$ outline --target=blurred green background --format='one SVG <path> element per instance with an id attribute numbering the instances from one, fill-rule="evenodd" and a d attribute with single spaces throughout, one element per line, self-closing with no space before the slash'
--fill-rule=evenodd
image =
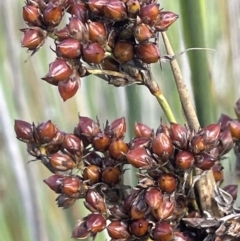
<path id="1" fill-rule="evenodd" d="M 78 220 L 87 214 L 80 201 L 66 211 L 56 207 L 55 201 L 56 195 L 43 183 L 43 179 L 51 175 L 39 162 L 26 163 L 32 158 L 26 152 L 24 143 L 17 142 L 13 128 L 15 118 L 37 123 L 51 119 L 60 129 L 71 132 L 78 122 L 78 113 L 94 118 L 97 116 L 103 124 L 107 118 L 111 121 L 122 116 L 126 117 L 129 130 L 133 125 L 135 121 L 142 122 L 156 129 L 162 119 L 166 123 L 165 118 L 155 99 L 144 86 L 131 86 L 127 88 L 117 88 L 110 86 L 105 82 L 91 76 L 82 81 L 81 88 L 75 97 L 64 103 L 60 97 L 56 88 L 49 85 L 40 79 L 48 72 L 48 64 L 54 60 L 54 53 L 49 50 L 49 46 L 54 46 L 52 42 L 47 42 L 39 52 L 30 58 L 30 54 L 20 47 L 21 35 L 19 29 L 27 27 L 21 17 L 24 1 L 0 1 L 0 30 L 1 34 L 0 57 L 0 160 L 0 241 L 10 241 L 14 240 L 23 241 L 66 241 L 71 240 L 71 233 Z M 216 51 L 195 51 L 182 55 L 178 59 L 185 79 L 192 96 L 196 96 L 196 106 L 202 126 L 217 121 L 222 112 L 234 117 L 233 105 L 240 96 L 240 86 L 239 82 L 240 72 L 240 28 L 240 0 L 227 1 L 223 0 L 201 0 L 167 1 L 160 1 L 161 6 L 166 10 L 170 10 L 180 15 L 178 21 L 169 29 L 168 34 L 175 52 L 179 52 L 189 47 L 202 47 L 211 48 Z M 155 78 L 161 87 L 178 121 L 184 125 L 185 121 L 170 68 L 168 63 L 163 63 L 161 72 L 158 64 L 153 65 Z M 225 183 L 238 183 L 234 157 L 231 156 L 224 161 L 225 173 Z M 165 51 L 160 39 L 160 49 L 163 55 Z M 105 236 L 97 236 L 96 240 L 105 240 Z"/>

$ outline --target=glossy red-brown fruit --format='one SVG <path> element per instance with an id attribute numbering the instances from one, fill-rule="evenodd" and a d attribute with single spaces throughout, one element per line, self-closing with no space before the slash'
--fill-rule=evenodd
<path id="1" fill-rule="evenodd" d="M 90 43 L 87 45 L 82 47 L 82 56 L 84 61 L 90 64 L 100 64 L 103 59 L 104 59 L 105 53 L 104 49 L 103 48 L 99 43 L 95 42 L 91 43 Z"/>
<path id="2" fill-rule="evenodd" d="M 49 64 L 49 71 L 46 76 L 41 79 L 45 80 L 50 83 L 55 81 L 57 81 L 55 82 L 67 80 L 73 72 L 72 67 L 69 62 L 63 59 L 59 58 L 56 59 L 56 60 Z"/>
<path id="3" fill-rule="evenodd" d="M 60 57 L 72 59 L 79 58 L 81 55 L 81 45 L 79 41 L 75 39 L 74 39 L 69 38 L 62 41 L 56 45 L 56 53 L 58 57 Z"/>
<path id="4" fill-rule="evenodd" d="M 88 20 L 87 24 L 88 28 L 89 36 L 89 40 L 93 42 L 97 42 L 102 45 L 103 44 L 106 42 L 107 38 L 107 32 L 105 26 L 102 22 L 96 21 L 95 22 Z"/>
<path id="5" fill-rule="evenodd" d="M 110 125 L 110 132 L 112 133 L 110 133 L 112 137 L 117 138 L 123 138 L 126 132 L 126 121 L 124 117 L 120 117 L 122 118 L 119 118 L 113 121 Z"/>
<path id="6" fill-rule="evenodd" d="M 148 126 L 144 124 L 136 122 L 134 126 L 134 133 L 136 138 L 145 137 L 149 138 L 153 137 L 153 129 L 152 129 Z"/>
<path id="7" fill-rule="evenodd" d="M 103 133 L 98 133 L 93 139 L 92 144 L 93 142 L 93 146 L 96 151 L 100 151 L 103 152 L 107 150 L 110 144 L 110 137 L 107 135 Z"/>
<path id="8" fill-rule="evenodd" d="M 103 15 L 104 11 L 103 10 L 104 6 L 110 1 L 108 0 L 89 0 L 88 2 L 88 6 L 91 12 L 98 15 Z"/>
<path id="9" fill-rule="evenodd" d="M 179 151 L 175 158 L 175 162 L 178 167 L 185 170 L 191 167 L 194 163 L 194 157 L 192 153 L 187 151 Z"/>
<path id="10" fill-rule="evenodd" d="M 153 137 L 152 145 L 152 149 L 153 153 L 155 153 L 162 161 L 166 161 L 172 156 L 173 152 L 173 145 L 171 139 L 164 133 L 159 133 L 154 139 Z"/>
<path id="11" fill-rule="evenodd" d="M 108 1 L 108 2 L 103 8 L 104 16 L 109 19 L 116 21 L 119 21 L 125 19 L 127 15 L 125 6 L 122 1 L 118 0 L 110 0 L 112 1 Z"/>
<path id="12" fill-rule="evenodd" d="M 86 219 L 86 226 L 87 230 L 91 231 L 91 233 L 95 234 L 102 231 L 104 228 L 105 230 L 106 224 L 106 220 L 101 214 L 95 213 L 91 213 L 93 214 L 88 215 Z"/>
<path id="13" fill-rule="evenodd" d="M 21 141 L 28 142 L 34 141 L 33 138 L 33 131 L 32 124 L 29 123 L 25 121 L 19 120 L 15 120 L 14 128 L 17 138 L 21 140 Z"/>
<path id="14" fill-rule="evenodd" d="M 58 25 L 60 22 L 63 16 L 63 8 L 59 6 L 55 5 L 49 4 L 45 10 L 43 12 L 43 20 L 45 24 L 51 26 L 49 27 L 54 27 Z"/>
<path id="15" fill-rule="evenodd" d="M 154 34 L 149 25 L 144 23 L 142 23 L 138 24 L 134 29 L 134 32 L 133 32 L 135 39 L 139 42 L 147 41 L 148 40 L 153 37 L 154 37 Z"/>
<path id="16" fill-rule="evenodd" d="M 89 185 L 92 185 L 96 183 L 100 180 L 101 176 L 101 171 L 99 167 L 95 165 L 90 165 L 86 167 L 85 167 L 83 171 L 83 179 L 87 181 L 88 181 Z"/>
<path id="17" fill-rule="evenodd" d="M 130 237 L 129 231 L 128 230 L 128 226 L 125 222 L 118 220 L 114 220 L 107 226 L 107 230 L 110 237 L 115 240 L 122 239 L 126 239 Z"/>
<path id="18" fill-rule="evenodd" d="M 68 176 L 70 177 L 65 177 L 62 183 L 62 187 L 61 189 L 64 194 L 70 197 L 74 197 L 78 196 L 81 185 L 81 182 L 79 178 L 75 177 L 74 177 Z"/>
<path id="19" fill-rule="evenodd" d="M 23 13 L 22 11 L 23 20 L 27 22 L 28 25 L 33 26 L 41 26 L 42 24 L 42 22 L 40 17 L 40 15 L 41 17 L 39 8 L 35 5 L 27 5 L 23 7 Z"/>
<path id="20" fill-rule="evenodd" d="M 65 101 L 73 97 L 77 92 L 79 88 L 80 79 L 79 77 L 79 81 L 72 81 L 71 78 L 70 79 L 63 81 L 58 82 L 58 90 L 60 95 L 63 100 L 64 101 Z"/>
<path id="21" fill-rule="evenodd" d="M 121 139 L 117 139 L 113 140 L 109 146 L 108 150 L 110 155 L 114 158 L 117 159 L 125 158 L 124 157 L 125 153 L 127 153 L 128 149 L 128 145 Z"/>
<path id="22" fill-rule="evenodd" d="M 116 44 L 113 51 L 114 55 L 116 58 L 120 63 L 124 63 L 129 61 L 133 58 L 134 54 L 134 47 L 132 43 L 128 41 L 124 40 L 121 40 L 116 43 Z"/>
<path id="23" fill-rule="evenodd" d="M 161 175 L 158 180 L 158 185 L 161 191 L 162 190 L 164 192 L 169 193 L 169 194 L 175 191 L 177 187 L 178 182 L 177 181 L 176 177 L 170 174 L 166 173 L 165 174 L 161 174 Z"/>
<path id="24" fill-rule="evenodd" d="M 173 239 L 173 230 L 171 226 L 168 222 L 166 222 L 160 221 L 162 222 L 158 222 L 155 227 L 152 231 L 152 236 L 154 240 L 159 241 L 172 241 Z"/>
<path id="25" fill-rule="evenodd" d="M 119 181 L 121 177 L 122 174 L 119 168 L 117 167 L 109 167 L 105 168 L 102 172 L 102 181 L 110 186 L 112 186 L 116 185 Z"/>
<path id="26" fill-rule="evenodd" d="M 155 3 L 150 3 L 152 4 L 148 4 L 141 7 L 140 10 L 139 15 L 142 21 L 147 24 L 151 24 L 154 23 L 155 20 L 159 17 L 160 17 L 160 13 L 159 4 Z"/>
<path id="27" fill-rule="evenodd" d="M 145 235 L 146 235 L 147 231 L 148 231 L 148 227 L 149 225 L 147 220 L 143 218 L 139 219 L 136 219 L 131 222 L 129 226 L 129 229 L 132 234 L 137 237 L 141 237 Z"/>
<path id="28" fill-rule="evenodd" d="M 47 36 L 47 32 L 41 29 L 36 27 L 32 27 L 32 28 L 21 29 L 21 30 L 24 34 L 22 38 L 21 45 L 21 46 L 29 49 L 30 50 L 36 50 L 38 49 L 44 44 L 46 36 Z"/>
<path id="29" fill-rule="evenodd" d="M 149 64 L 158 62 L 158 61 L 160 58 L 160 53 L 157 45 L 155 44 L 157 43 L 146 42 L 148 43 L 142 43 L 137 46 L 136 50 L 136 54 L 139 59 L 145 63 Z"/>
<path id="30" fill-rule="evenodd" d="M 140 147 L 138 148 L 137 148 L 130 150 L 126 153 L 126 157 L 129 163 L 135 167 L 137 168 L 146 167 L 150 167 L 156 165 L 156 163 L 151 156 L 147 152 L 145 147 Z"/>

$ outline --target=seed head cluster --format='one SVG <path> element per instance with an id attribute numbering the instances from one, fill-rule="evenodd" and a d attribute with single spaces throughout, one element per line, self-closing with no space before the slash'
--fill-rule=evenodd
<path id="1" fill-rule="evenodd" d="M 26 144 L 28 153 L 44 164 L 53 174 L 43 181 L 58 195 L 56 202 L 59 207 L 67 208 L 73 205 L 78 199 L 83 199 L 85 207 L 90 211 L 89 215 L 81 219 L 73 230 L 72 237 L 79 239 L 94 237 L 100 232 L 106 229 L 112 241 L 148 240 L 163 241 L 191 241 L 204 240 L 209 234 L 215 240 L 220 240 L 221 236 L 215 233 L 218 226 L 207 229 L 196 225 L 197 220 L 204 220 L 204 214 L 198 209 L 194 203 L 198 203 L 198 198 L 194 194 L 194 185 L 192 185 L 192 174 L 193 168 L 199 168 L 203 171 L 213 169 L 214 177 L 219 186 L 223 180 L 221 161 L 222 157 L 234 147 L 239 154 L 240 132 L 240 122 L 222 114 L 219 123 L 208 125 L 197 132 L 191 131 L 186 127 L 176 123 L 172 123 L 168 126 L 161 124 L 156 131 L 142 123 L 136 123 L 134 127 L 134 137 L 128 143 L 123 139 L 126 132 L 126 125 L 125 118 L 118 118 L 109 124 L 108 120 L 102 129 L 99 122 L 84 116 L 79 116 L 79 121 L 72 133 L 66 133 L 60 130 L 50 120 L 36 125 L 20 120 L 15 120 L 15 131 L 18 139 Z M 124 183 L 123 176 L 128 169 L 129 165 L 135 166 L 138 182 L 136 186 L 130 186 Z M 237 185 L 228 185 L 223 190 L 235 201 L 237 194 Z M 236 106 L 236 114 L 239 115 L 239 100 Z M 224 209 L 227 215 L 231 211 Z"/>
<path id="2" fill-rule="evenodd" d="M 157 62 L 161 57 L 158 46 L 158 33 L 167 29 L 179 17 L 175 13 L 161 9 L 159 4 L 154 0 L 44 0 L 27 0 L 26 4 L 23 8 L 23 18 L 28 27 L 23 29 L 22 46 L 28 48 L 33 54 L 43 46 L 47 37 L 53 38 L 55 42 L 55 47 L 56 59 L 49 64 L 49 71 L 42 79 L 51 84 L 57 86 L 60 94 L 64 101 L 75 95 L 80 85 L 80 79 L 90 74 L 89 69 L 93 68 L 99 70 L 98 75 L 110 83 L 117 86 L 127 83 L 127 79 L 119 79 L 119 77 L 111 72 L 126 72 L 124 65 L 136 66 L 140 66 Z M 62 19 L 68 13 L 68 22 L 64 28 L 57 29 Z M 136 77 L 131 71 L 127 71 L 126 76 Z M 100 74 L 101 70 L 104 74 Z"/>

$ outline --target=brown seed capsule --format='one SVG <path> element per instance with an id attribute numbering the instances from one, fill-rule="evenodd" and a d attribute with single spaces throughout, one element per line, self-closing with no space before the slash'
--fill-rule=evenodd
<path id="1" fill-rule="evenodd" d="M 72 7 L 69 12 L 72 16 L 76 16 L 78 18 L 82 21 L 85 22 L 87 18 L 87 14 L 88 10 L 86 3 L 82 1 L 76 1 L 78 2 L 73 2 Z"/>
<path id="2" fill-rule="evenodd" d="M 90 230 L 87 229 L 86 224 L 86 218 L 88 217 L 86 217 L 84 218 L 78 222 L 77 226 L 74 229 L 72 234 L 72 238 L 81 239 L 85 239 L 91 236 L 91 234 Z"/>
<path id="3" fill-rule="evenodd" d="M 141 6 L 140 5 L 139 1 L 137 0 L 127 0 L 125 4 L 127 9 L 128 16 L 131 17 L 136 17 L 139 12 Z"/>
<path id="4" fill-rule="evenodd" d="M 216 160 L 216 158 L 215 158 L 209 154 L 207 153 L 202 153 L 198 155 L 196 155 L 194 156 L 195 160 L 195 165 L 199 168 L 203 170 L 208 170 L 212 168 Z"/>
<path id="5" fill-rule="evenodd" d="M 140 123 L 135 123 L 134 128 L 134 133 L 136 138 L 143 137 L 152 138 L 153 136 L 153 130 L 148 126 L 144 124 Z"/>
<path id="6" fill-rule="evenodd" d="M 69 33 L 70 37 L 71 37 L 80 41 L 81 41 L 82 44 L 88 41 L 88 32 L 86 27 L 84 23 L 80 19 L 75 16 L 73 16 L 70 20 L 68 25 L 67 26 Z"/>
<path id="7" fill-rule="evenodd" d="M 55 5 L 49 4 L 45 10 L 43 12 L 43 19 L 45 23 L 46 24 L 51 27 L 56 27 L 60 22 L 63 16 L 63 11 L 62 7 Z"/>
<path id="8" fill-rule="evenodd" d="M 76 167 L 76 163 L 71 159 L 71 157 L 65 154 L 61 153 L 54 153 L 49 157 L 49 161 L 51 165 L 54 169 L 54 170 L 59 171 L 65 171 L 70 170 Z"/>
<path id="9" fill-rule="evenodd" d="M 163 162 L 168 160 L 171 156 L 173 153 L 173 145 L 171 140 L 167 135 L 163 133 L 160 133 L 153 139 L 152 144 L 152 149 L 153 153 L 155 153 Z"/>
<path id="10" fill-rule="evenodd" d="M 149 144 L 151 140 L 150 138 L 144 137 L 139 137 L 141 138 L 136 138 L 132 139 L 129 143 L 129 149 L 134 149 L 142 147 L 147 147 Z"/>
<path id="11" fill-rule="evenodd" d="M 56 174 L 58 175 L 54 174 L 56 175 L 53 175 L 49 177 L 48 178 L 43 180 L 45 184 L 46 183 L 47 184 L 49 188 L 53 190 L 53 191 L 57 193 L 61 193 L 61 187 L 63 179 L 64 176 L 62 175 Z"/>
<path id="12" fill-rule="evenodd" d="M 79 80 L 72 81 L 71 77 L 70 79 L 66 79 L 68 80 L 58 82 L 58 90 L 60 95 L 63 100 L 64 101 L 65 101 L 73 97 L 77 92 L 79 88 L 79 85 L 80 77 Z"/>
<path id="13" fill-rule="evenodd" d="M 99 43 L 95 42 L 91 43 L 90 43 L 87 45 L 82 47 L 82 56 L 84 61 L 90 64 L 92 63 L 95 64 L 100 64 L 101 62 L 104 58 L 105 52 L 103 48 Z"/>
<path id="14" fill-rule="evenodd" d="M 175 162 L 178 167 L 184 170 L 188 169 L 188 168 L 192 167 L 192 166 L 194 163 L 194 155 L 193 157 L 192 153 L 185 151 L 179 151 L 175 158 Z"/>
<path id="15" fill-rule="evenodd" d="M 126 15 L 126 10 L 125 6 L 122 1 L 118 0 L 110 0 L 112 1 L 108 1 L 108 2 L 103 8 L 104 16 L 109 19 L 111 19 L 115 21 L 120 21 L 126 18 L 127 14 Z"/>
<path id="16" fill-rule="evenodd" d="M 176 14 L 172 12 L 168 11 L 161 11 L 160 14 L 160 18 L 155 22 L 154 27 L 156 30 L 157 31 L 166 31 L 168 28 L 169 27 L 178 19 L 179 15 Z"/>
<path id="17" fill-rule="evenodd" d="M 29 26 L 42 26 L 42 21 L 40 19 L 40 12 L 38 7 L 34 5 L 27 5 L 23 7 L 23 11 L 22 13 L 24 21 L 26 21 Z"/>
<path id="18" fill-rule="evenodd" d="M 158 209 L 161 204 L 163 200 L 163 196 L 161 191 L 157 188 L 155 187 L 151 187 L 147 189 L 145 193 L 145 200 L 149 207 L 153 209 Z"/>
<path id="19" fill-rule="evenodd" d="M 47 32 L 46 31 L 36 27 L 31 27 L 33 28 L 21 29 L 21 30 L 24 34 L 21 42 L 21 46 L 24 47 L 29 48 L 27 49 L 32 50 L 35 52 L 44 44 L 46 36 L 47 36 Z"/>
<path id="20" fill-rule="evenodd" d="M 88 181 L 89 185 L 92 185 L 96 183 L 100 180 L 101 175 L 101 171 L 99 167 L 95 165 L 90 165 L 86 167 L 85 167 L 83 171 L 83 179 Z"/>
<path id="21" fill-rule="evenodd" d="M 50 63 L 49 67 L 49 71 L 47 75 L 41 79 L 45 80 L 50 83 L 53 82 L 63 81 L 68 79 L 72 73 L 73 72 L 72 67 L 69 62 L 63 59 L 59 58 L 57 58 L 54 62 Z"/>
<path id="22" fill-rule="evenodd" d="M 102 181 L 112 187 L 116 185 L 120 180 L 122 174 L 121 173 L 120 169 L 117 167 L 109 167 L 105 168 L 102 172 Z"/>
<path id="23" fill-rule="evenodd" d="M 144 23 L 142 23 L 138 24 L 134 29 L 134 32 L 133 32 L 135 39 L 139 42 L 147 41 L 148 40 L 153 37 L 154 37 L 154 34 L 149 25 Z"/>
<path id="24" fill-rule="evenodd" d="M 218 123 L 222 124 L 221 125 L 221 130 L 224 130 L 230 128 L 228 126 L 230 121 L 234 120 L 227 115 L 223 114 L 222 113 L 218 121 Z"/>
<path id="25" fill-rule="evenodd" d="M 88 20 L 87 24 L 89 33 L 89 40 L 93 42 L 97 42 L 101 45 L 102 45 L 106 42 L 107 38 L 107 32 L 105 27 L 103 23 L 101 22 L 93 22 L 89 20 Z"/>
<path id="26" fill-rule="evenodd" d="M 111 57 L 109 56 L 108 56 L 104 58 L 101 63 L 101 67 L 105 70 L 119 71 L 119 63 Z"/>
<path id="27" fill-rule="evenodd" d="M 67 27 L 64 27 L 64 28 L 57 31 L 56 32 L 55 34 L 58 40 L 61 41 L 69 38 L 69 32 Z"/>
<path id="28" fill-rule="evenodd" d="M 79 121 L 78 125 L 75 129 L 75 134 L 81 138 L 81 137 L 85 137 L 90 141 L 92 141 L 92 137 L 93 139 L 97 134 L 101 132 L 101 130 L 98 123 L 90 118 L 82 116 L 79 116 Z"/>
<path id="29" fill-rule="evenodd" d="M 68 152 L 74 155 L 81 156 L 84 148 L 82 141 L 76 136 L 72 134 L 66 134 L 65 133 L 64 138 L 62 145 L 62 148 Z"/>
<path id="30" fill-rule="evenodd" d="M 49 143 L 55 136 L 58 130 L 56 126 L 50 121 L 52 120 L 48 120 L 48 121 L 42 123 L 35 127 L 34 130 L 35 138 L 36 138 L 38 142 L 43 143 Z"/>
<path id="31" fill-rule="evenodd" d="M 218 148 L 219 154 L 221 156 L 229 152 L 232 148 L 234 144 L 232 136 L 230 131 L 228 128 L 220 132 L 219 139 L 219 144 L 217 148 Z"/>
<path id="32" fill-rule="evenodd" d="M 69 38 L 62 41 L 56 45 L 56 53 L 58 57 L 60 57 L 72 59 L 79 58 L 81 55 L 81 45 L 79 41 L 75 39 L 74 39 Z"/>
<path id="33" fill-rule="evenodd" d="M 162 222 L 158 222 L 155 227 L 152 231 L 152 235 L 153 239 L 157 241 L 171 241 L 173 238 L 173 230 L 170 224 L 166 222 L 160 221 Z"/>
<path id="34" fill-rule="evenodd" d="M 200 132 L 204 133 L 205 141 L 205 142 L 207 146 L 207 150 L 211 150 L 212 148 L 218 144 L 219 134 L 220 134 L 221 124 L 217 123 L 218 124 L 211 124 L 203 128 Z"/>
<path id="35" fill-rule="evenodd" d="M 158 185 L 162 191 L 170 194 L 171 193 L 175 191 L 177 187 L 178 181 L 177 183 L 177 179 L 172 175 L 167 173 L 163 174 L 162 173 L 158 180 Z"/>
<path id="36" fill-rule="evenodd" d="M 146 168 L 149 167 L 156 165 L 156 163 L 153 159 L 147 152 L 145 147 L 140 147 L 128 151 L 126 155 L 126 157 L 129 163 L 135 167 L 137 168 L 146 167 Z"/>
<path id="37" fill-rule="evenodd" d="M 76 198 L 69 197 L 62 193 L 62 194 L 59 195 L 56 199 L 56 200 L 58 207 L 63 207 L 64 209 L 68 208 L 74 204 L 76 200 Z"/>
<path id="38" fill-rule="evenodd" d="M 129 231 L 130 229 L 131 234 L 135 235 L 137 237 L 141 237 L 145 235 L 146 235 L 147 231 L 148 231 L 148 227 L 149 225 L 147 220 L 143 218 L 140 219 L 132 220 L 129 226 Z"/>
<path id="39" fill-rule="evenodd" d="M 62 185 L 62 192 L 66 195 L 70 197 L 75 197 L 76 199 L 79 195 L 79 191 L 81 186 L 81 180 L 77 177 L 73 177 L 69 176 L 69 177 L 64 178 Z"/>
<path id="40" fill-rule="evenodd" d="M 92 143 L 95 150 L 98 151 L 105 152 L 103 151 L 107 150 L 110 144 L 110 137 L 107 135 L 103 133 L 98 133 L 93 139 Z"/>
<path id="41" fill-rule="evenodd" d="M 163 220 L 168 218 L 173 214 L 175 207 L 175 202 L 171 201 L 169 197 L 165 196 L 167 197 L 164 197 L 160 205 L 157 209 L 152 209 L 151 212 L 156 219 L 159 220 Z"/>
<path id="42" fill-rule="evenodd" d="M 240 122 L 235 120 L 233 120 L 229 122 L 229 129 L 233 138 L 234 139 L 239 141 L 240 139 Z"/>
<path id="43" fill-rule="evenodd" d="M 130 214 L 132 219 L 138 219 L 143 218 L 147 215 L 149 211 L 147 210 L 149 209 L 147 203 L 145 201 L 144 196 L 144 192 L 142 192 L 135 198 L 131 206 Z"/>
<path id="44" fill-rule="evenodd" d="M 116 139 L 112 141 L 108 149 L 109 153 L 112 157 L 116 159 L 120 159 L 124 158 L 125 153 L 127 153 L 128 149 L 128 145 L 121 139 Z"/>
<path id="45" fill-rule="evenodd" d="M 160 58 L 160 53 L 158 47 L 155 43 L 147 42 L 149 43 L 143 43 L 139 44 L 137 48 L 136 49 L 136 54 L 139 59 L 145 63 L 149 64 L 154 63 L 156 63 Z"/>
<path id="46" fill-rule="evenodd" d="M 88 189 L 88 191 L 86 193 L 85 201 L 84 203 L 85 207 L 89 209 L 92 212 L 96 212 L 105 213 L 106 211 L 106 207 L 104 198 L 96 191 L 93 189 Z"/>
<path id="47" fill-rule="evenodd" d="M 215 182 L 217 182 L 222 183 L 224 179 L 223 178 L 223 170 L 222 172 L 223 168 L 222 165 L 219 163 L 215 163 L 213 167 L 212 168 L 213 176 L 215 180 Z"/>
<path id="48" fill-rule="evenodd" d="M 15 120 L 14 128 L 16 135 L 18 139 L 24 142 L 30 142 L 34 141 L 33 136 L 33 132 L 32 125 L 29 123 L 25 121 L 19 120 Z"/>
<path id="49" fill-rule="evenodd" d="M 110 237 L 115 240 L 121 239 L 125 239 L 124 240 L 130 237 L 130 235 L 128 231 L 128 226 L 125 222 L 117 220 L 113 220 L 107 227 L 107 230 Z"/>
<path id="50" fill-rule="evenodd" d="M 155 3 L 151 3 L 141 7 L 140 10 L 139 15 L 142 21 L 147 24 L 151 24 L 155 22 L 154 21 L 158 18 L 156 17 L 160 17 L 160 13 L 159 4 Z"/>
<path id="51" fill-rule="evenodd" d="M 134 48 L 132 43 L 128 41 L 124 40 L 121 40 L 116 43 L 116 44 L 113 51 L 114 55 L 116 58 L 120 63 L 124 63 L 129 61 L 133 58 L 134 54 Z"/>
<path id="52" fill-rule="evenodd" d="M 115 120 L 110 124 L 110 128 L 111 136 L 115 138 L 123 138 L 125 133 L 126 133 L 126 121 L 124 117 L 120 118 L 119 118 Z"/>
<path id="53" fill-rule="evenodd" d="M 105 230 L 106 224 L 106 220 L 101 214 L 95 213 L 93 213 L 89 215 L 86 218 L 86 225 L 87 231 L 88 229 L 91 233 L 95 234 L 102 231 L 104 228 Z"/>
<path id="54" fill-rule="evenodd" d="M 89 0 L 88 2 L 88 6 L 90 10 L 93 14 L 99 15 L 103 15 L 104 14 L 103 7 L 110 1 L 108 0 Z"/>
<path id="55" fill-rule="evenodd" d="M 170 125 L 169 134 L 171 139 L 173 143 L 177 148 L 186 150 L 188 146 L 188 138 L 189 134 L 187 128 L 179 124 L 175 123 L 171 123 Z"/>

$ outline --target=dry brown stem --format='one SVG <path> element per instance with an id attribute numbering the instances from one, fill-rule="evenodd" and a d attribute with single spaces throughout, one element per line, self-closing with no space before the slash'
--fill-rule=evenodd
<path id="1" fill-rule="evenodd" d="M 200 125 L 197 117 L 196 112 L 191 99 L 184 80 L 179 66 L 177 60 L 174 58 L 170 62 L 170 63 L 178 91 L 183 110 L 189 127 L 192 130 L 199 131 Z M 213 198 L 213 193 L 215 182 L 212 171 L 211 170 L 197 182 L 197 186 L 198 194 L 200 199 L 200 203 L 202 211 L 208 211 L 212 216 L 219 217 L 221 216 L 216 203 Z M 168 56 L 175 56 L 169 40 L 165 32 L 162 32 L 162 36 Z M 202 172 L 200 169 L 196 168 L 195 173 L 199 176 Z"/>

